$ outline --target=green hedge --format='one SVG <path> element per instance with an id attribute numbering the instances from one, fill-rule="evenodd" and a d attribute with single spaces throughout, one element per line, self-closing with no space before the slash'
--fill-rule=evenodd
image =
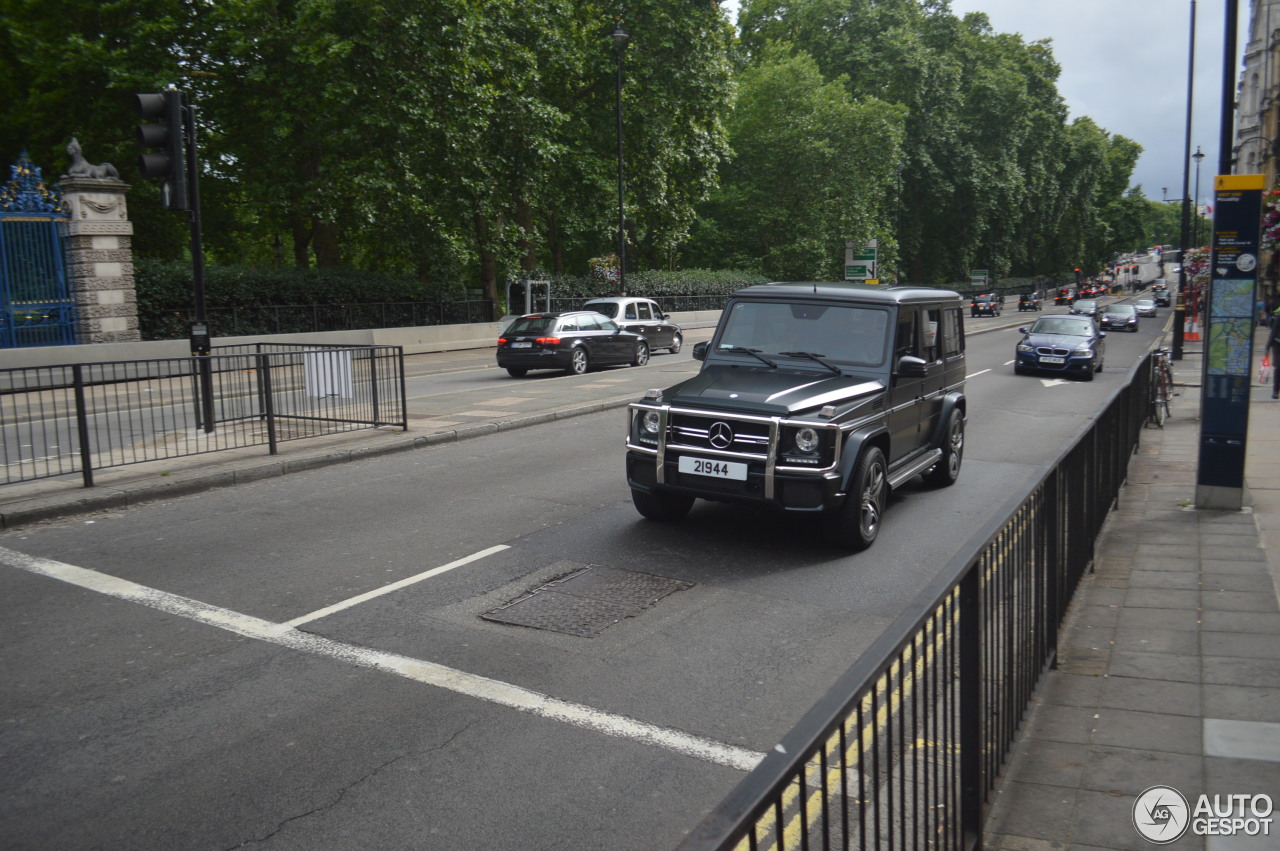
<path id="1" fill-rule="evenodd" d="M 649 271 L 628 273 L 625 279 L 628 293 L 644 297 L 726 295 L 742 287 L 770 282 L 768 278 L 757 273 L 734 270 L 712 270 L 690 269 L 675 271 Z M 616 294 L 616 283 L 603 282 L 585 276 L 553 275 L 548 278 L 551 283 L 551 293 L 554 298 L 578 298 L 585 299 Z"/>
<path id="2" fill-rule="evenodd" d="M 206 305 L 229 307 L 272 305 L 298 305 L 400 301 L 424 301 L 440 298 L 441 290 L 427 287 L 411 278 L 394 278 L 375 274 L 338 270 L 264 269 L 240 266 L 206 266 L 205 276 Z M 192 303 L 192 272 L 190 263 L 137 259 L 134 272 L 139 304 L 159 309 L 188 309 Z"/>
<path id="3" fill-rule="evenodd" d="M 225 324 L 221 312 L 236 308 L 242 319 L 236 333 L 304 332 L 311 330 L 309 319 L 314 310 L 266 311 L 272 307 L 346 306 L 341 313 L 352 322 L 361 322 L 353 305 L 456 303 L 468 299 L 461 287 L 427 286 L 413 279 L 342 270 L 265 269 L 240 266 L 207 266 L 205 270 L 205 299 L 212 327 Z M 192 269 L 189 263 L 141 259 L 134 262 L 140 330 L 144 339 L 179 339 L 185 337 L 193 299 Z M 649 297 L 678 296 L 722 296 L 746 286 L 769 282 L 762 274 L 732 270 L 638 271 L 627 275 L 628 292 Z M 584 299 L 615 294 L 613 287 L 587 276 L 552 275 L 552 296 L 556 299 Z M 245 326 L 245 317 L 259 316 L 274 319 L 298 313 L 298 327 L 273 322 L 270 327 Z M 351 328 L 377 327 L 361 323 Z"/>

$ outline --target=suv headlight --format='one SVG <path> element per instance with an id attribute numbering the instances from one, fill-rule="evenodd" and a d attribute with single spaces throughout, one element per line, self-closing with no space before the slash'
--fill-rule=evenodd
<path id="1" fill-rule="evenodd" d="M 795 447 L 799 452 L 807 454 L 814 452 L 818 447 L 820 442 L 818 434 L 815 429 L 808 427 L 803 427 L 796 432 L 795 439 Z"/>
<path id="2" fill-rule="evenodd" d="M 641 433 L 647 436 L 657 436 L 660 430 L 661 422 L 661 416 L 659 411 L 653 410 L 646 410 L 640 416 L 640 429 Z"/>

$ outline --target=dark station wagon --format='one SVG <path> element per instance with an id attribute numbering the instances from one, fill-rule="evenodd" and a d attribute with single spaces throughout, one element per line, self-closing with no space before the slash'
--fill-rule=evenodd
<path id="1" fill-rule="evenodd" d="M 922 474 L 931 485 L 947 486 L 957 479 L 962 461 L 966 412 L 963 313 L 967 305 L 957 292 L 914 287 L 884 287 L 847 283 L 778 283 L 745 288 L 732 294 L 710 341 L 695 344 L 693 355 L 704 364 L 696 376 L 663 390 L 655 389 L 630 406 L 625 467 L 635 506 L 643 516 L 659 521 L 683 518 L 697 499 L 744 503 L 788 512 L 821 514 L 828 538 L 841 545 L 861 550 L 875 542 L 891 490 Z"/>
<path id="2" fill-rule="evenodd" d="M 556 369 L 580 375 L 597 366 L 626 364 L 641 366 L 649 361 L 650 345 L 643 336 L 623 330 L 610 319 L 593 311 L 570 311 L 572 312 L 530 314 L 516 318 L 499 337 L 496 350 L 497 365 L 514 377 L 524 377 L 529 370 Z"/>

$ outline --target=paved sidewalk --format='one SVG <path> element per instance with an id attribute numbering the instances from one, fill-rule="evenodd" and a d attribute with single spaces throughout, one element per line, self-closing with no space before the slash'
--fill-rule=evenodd
<path id="1" fill-rule="evenodd" d="M 1270 387 L 1253 387 L 1247 449 L 1245 510 L 1234 512 L 1194 509 L 1200 421 L 1200 344 L 1187 343 L 1184 359 L 1173 362 L 1176 396 L 1165 428 L 1145 428 L 1124 489 L 1099 542 L 1095 572 L 1086 576 L 1071 606 L 1061 643 L 1059 667 L 1043 681 L 995 797 L 987 826 L 986 848 L 1013 851 L 1056 849 L 1144 849 L 1158 847 L 1141 836 L 1132 821 L 1136 798 L 1151 786 L 1171 786 L 1186 798 L 1193 818 L 1200 795 L 1267 795 L 1280 806 L 1280 545 L 1280 537 L 1280 403 L 1270 400 Z M 1167 848 L 1280 849 L 1280 814 L 1270 816 L 1270 836 L 1201 837 L 1189 830 Z"/>

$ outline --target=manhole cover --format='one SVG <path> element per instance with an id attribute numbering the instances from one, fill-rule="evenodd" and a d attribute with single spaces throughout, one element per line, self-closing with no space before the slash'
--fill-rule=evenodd
<path id="1" fill-rule="evenodd" d="M 485 620 L 587 637 L 593 636 L 625 618 L 638 614 L 669 594 L 692 587 L 693 583 L 653 575 L 607 568 L 587 568 L 567 577 L 550 582 L 520 598 L 481 615 Z"/>

